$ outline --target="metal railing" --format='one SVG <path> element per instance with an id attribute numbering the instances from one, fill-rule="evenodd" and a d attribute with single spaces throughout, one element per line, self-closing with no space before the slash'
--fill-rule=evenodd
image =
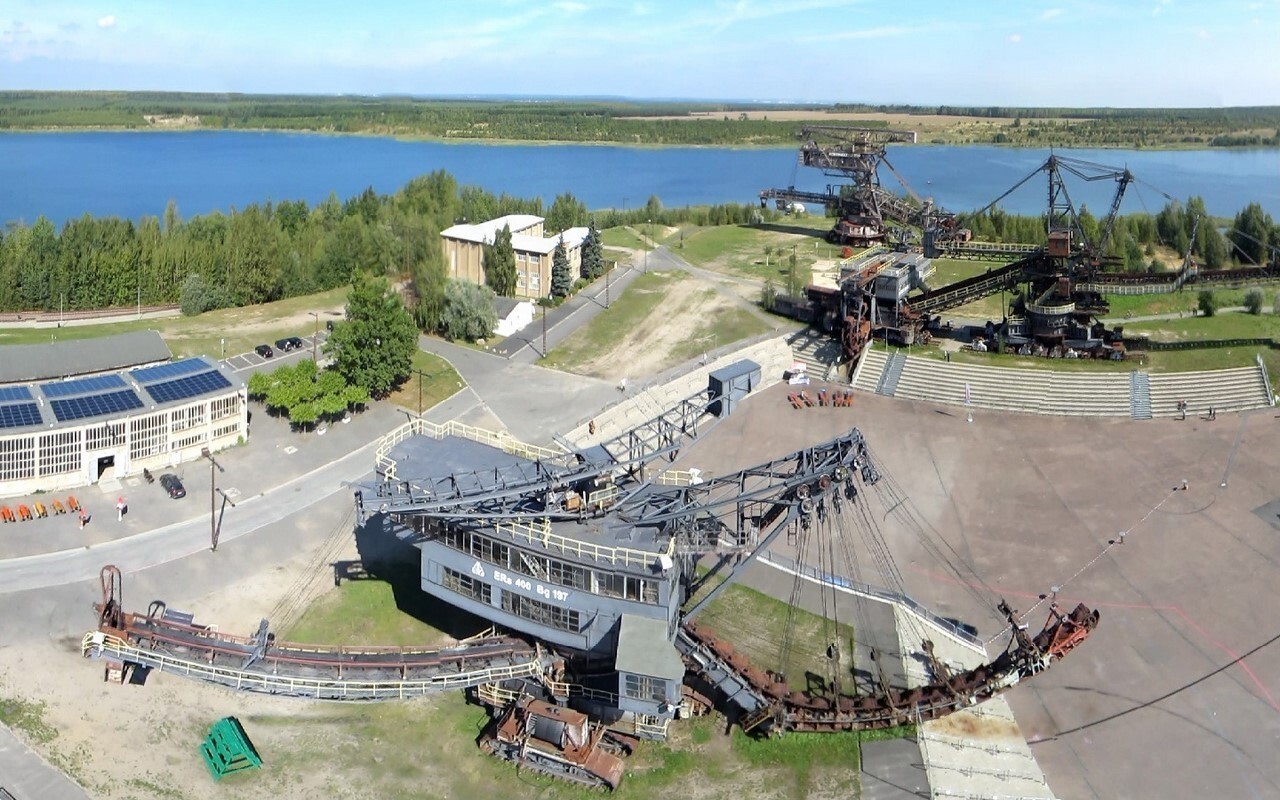
<path id="1" fill-rule="evenodd" d="M 523 442 L 504 432 L 496 432 L 451 420 L 445 423 L 437 423 L 419 418 L 403 424 L 382 437 L 375 453 L 376 470 L 388 480 L 396 480 L 396 462 L 388 456 L 391 449 L 411 436 L 420 435 L 439 440 L 449 436 L 454 436 L 492 447 L 529 460 L 557 459 L 566 456 L 565 452 Z"/>
<path id="2" fill-rule="evenodd" d="M 463 688 L 510 678 L 529 677 L 540 673 L 541 666 L 536 656 L 523 663 L 492 666 L 466 672 L 449 672 L 429 677 L 412 679 L 354 680 L 342 678 L 313 678 L 254 672 L 183 659 L 134 647 L 116 636 L 95 631 L 86 634 L 82 640 L 82 655 L 140 664 L 159 671 L 172 673 L 241 690 L 326 699 L 405 699 L 443 690 Z"/>
<path id="3" fill-rule="evenodd" d="M 604 561 L 614 565 L 621 564 L 631 566 L 648 567 L 662 555 L 670 557 L 674 554 L 675 538 L 670 538 L 662 550 L 648 551 L 600 544 L 571 538 L 554 532 L 548 520 L 533 523 L 527 523 L 520 521 L 500 522 L 495 525 L 495 531 L 552 550 L 598 561 Z"/>

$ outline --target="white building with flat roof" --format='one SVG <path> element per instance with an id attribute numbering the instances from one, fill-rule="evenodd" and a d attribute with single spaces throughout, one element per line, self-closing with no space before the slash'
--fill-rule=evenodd
<path id="1" fill-rule="evenodd" d="M 590 229 L 583 227 L 571 228 L 558 235 L 545 236 L 543 230 L 544 218 L 532 215 L 509 215 L 478 224 L 459 224 L 446 229 L 441 234 L 448 276 L 481 284 L 486 283 L 483 260 L 484 246 L 493 244 L 499 231 L 509 226 L 512 234 L 512 245 L 515 253 L 517 278 L 515 296 L 533 298 L 548 297 L 551 287 L 551 274 L 554 248 L 563 240 L 569 265 L 571 282 L 581 277 L 581 247 Z"/>

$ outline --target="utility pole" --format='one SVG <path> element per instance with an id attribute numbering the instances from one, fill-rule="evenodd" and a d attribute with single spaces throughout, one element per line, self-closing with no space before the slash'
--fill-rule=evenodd
<path id="1" fill-rule="evenodd" d="M 610 294 L 611 270 L 606 266 L 605 272 L 606 276 L 606 308 L 609 308 L 610 304 Z"/>
<path id="2" fill-rule="evenodd" d="M 423 379 L 432 377 L 430 374 L 416 368 L 411 368 L 411 373 L 418 375 L 418 403 L 417 405 L 419 417 L 423 414 Z"/>
<path id="3" fill-rule="evenodd" d="M 547 331 L 546 322 L 547 308 L 544 304 L 542 307 L 542 357 L 546 359 L 547 353 Z"/>
<path id="4" fill-rule="evenodd" d="M 217 490 L 216 485 L 216 472 L 225 472 L 224 468 L 215 460 L 208 448 L 202 448 L 201 456 L 209 461 L 210 465 L 210 531 L 211 551 L 216 552 L 218 544 L 219 532 L 217 524 L 216 505 Z"/>
<path id="5" fill-rule="evenodd" d="M 318 323 L 318 312 L 307 312 L 314 318 L 315 322 L 313 337 L 312 351 L 313 359 L 313 364 L 317 362 Z"/>

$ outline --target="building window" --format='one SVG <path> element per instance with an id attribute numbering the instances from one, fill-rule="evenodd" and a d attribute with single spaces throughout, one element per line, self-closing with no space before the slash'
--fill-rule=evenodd
<path id="1" fill-rule="evenodd" d="M 34 477 L 36 462 L 35 454 L 37 437 L 33 436 L 0 439 L 0 480 L 14 480 L 25 479 Z"/>
<path id="2" fill-rule="evenodd" d="M 491 604 L 491 586 L 487 583 L 468 575 L 443 566 L 441 585 L 446 589 L 480 601 L 486 604 Z"/>
<path id="3" fill-rule="evenodd" d="M 168 416 L 165 412 L 141 417 L 136 417 L 129 420 L 130 432 L 130 458 L 139 459 L 165 452 L 168 441 Z"/>
<path id="4" fill-rule="evenodd" d="M 665 682 L 651 677 L 629 674 L 624 674 L 624 695 L 632 699 L 662 703 L 667 701 Z"/>
<path id="5" fill-rule="evenodd" d="M 591 590 L 591 571 L 580 566 L 558 561 L 552 559 L 549 563 L 549 581 L 564 586 L 589 591 Z"/>
<path id="6" fill-rule="evenodd" d="M 579 611 L 559 608 L 550 604 L 527 598 L 505 590 L 502 594 L 502 609 L 517 616 L 538 624 L 572 632 L 581 631 Z"/>
<path id="7" fill-rule="evenodd" d="M 40 436 L 39 459 L 39 471 L 41 475 L 49 475 L 70 473 L 81 469 L 83 463 L 80 430 L 65 432 L 45 434 Z"/>
<path id="8" fill-rule="evenodd" d="M 215 399 L 211 401 L 211 419 L 215 421 L 238 415 L 240 408 L 240 396 L 239 393 Z"/>
<path id="9" fill-rule="evenodd" d="M 596 593 L 607 596 L 647 603 L 658 603 L 658 585 L 653 581 L 622 574 L 596 573 L 597 587 Z"/>

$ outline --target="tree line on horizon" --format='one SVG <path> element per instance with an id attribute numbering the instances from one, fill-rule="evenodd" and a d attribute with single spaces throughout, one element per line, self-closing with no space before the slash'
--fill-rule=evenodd
<path id="1" fill-rule="evenodd" d="M 148 129 L 147 117 L 199 117 L 199 127 L 216 130 L 270 130 L 397 135 L 477 141 L 549 141 L 660 145 L 781 145 L 794 143 L 796 131 L 805 124 L 831 124 L 831 112 L 953 116 L 977 120 L 1012 119 L 995 136 L 995 142 L 1040 147 L 1067 145 L 1137 147 L 1160 146 L 1242 147 L 1280 145 L 1280 107 L 1192 108 L 1090 108 L 876 104 L 778 104 L 739 102 L 688 102 L 587 99 L 489 100 L 384 96 L 317 96 L 87 91 L 0 91 L 0 131 L 70 128 Z M 963 127 L 938 136 L 931 143 L 972 143 L 971 132 Z M 773 111 L 812 112 L 807 119 L 769 120 L 767 115 Z M 865 120 L 863 126 L 887 126 L 884 120 Z M 758 120 L 747 112 L 763 112 Z"/>

